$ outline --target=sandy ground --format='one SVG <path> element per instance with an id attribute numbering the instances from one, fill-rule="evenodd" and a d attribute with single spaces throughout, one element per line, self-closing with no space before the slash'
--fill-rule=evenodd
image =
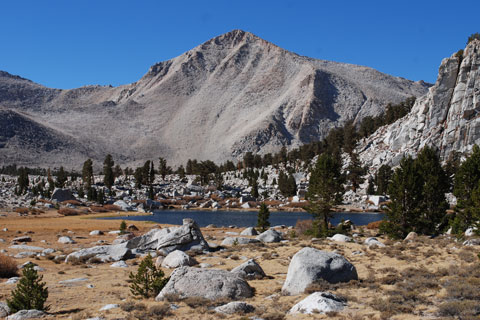
<path id="1" fill-rule="evenodd" d="M 313 240 L 305 238 L 289 237 L 289 243 L 269 244 L 262 246 L 236 246 L 229 249 L 196 256 L 197 261 L 211 264 L 215 268 L 229 270 L 251 258 L 255 258 L 270 279 L 248 281 L 257 292 L 253 298 L 244 300 L 256 307 L 255 314 L 228 316 L 216 315 L 209 306 L 189 306 L 183 301 L 172 302 L 179 307 L 164 318 L 173 319 L 246 319 L 253 315 L 266 319 L 281 319 L 294 304 L 305 298 L 307 294 L 296 296 L 283 296 L 280 291 L 286 276 L 290 258 L 303 247 L 307 246 L 340 253 L 356 266 L 360 280 L 354 283 L 335 285 L 323 289 L 344 296 L 348 301 L 348 307 L 338 314 L 301 316 L 287 315 L 284 319 L 320 319 L 327 318 L 350 319 L 413 319 L 436 318 L 438 304 L 442 303 L 445 292 L 442 286 L 418 284 L 422 299 L 416 300 L 414 308 L 406 313 L 379 311 L 375 304 L 376 299 L 386 298 L 396 287 L 384 279 L 389 276 L 401 280 L 403 272 L 409 268 L 435 273 L 436 277 L 432 281 L 440 283 L 449 276 L 447 271 L 478 264 L 478 247 L 466 250 L 455 240 L 421 238 L 412 242 L 395 242 L 384 239 L 379 239 L 387 244 L 386 248 L 368 248 L 362 243 L 337 243 L 327 240 Z M 45 269 L 41 273 L 49 289 L 50 317 L 57 319 L 84 319 L 100 315 L 107 319 L 135 319 L 134 314 L 141 318 L 139 311 L 126 312 L 119 308 L 106 311 L 98 311 L 107 304 L 124 304 L 128 302 L 138 306 L 144 304 L 147 308 L 165 303 L 152 300 L 135 300 L 130 293 L 127 280 L 129 272 L 136 271 L 140 258 L 127 261 L 128 268 L 111 268 L 110 264 L 74 265 L 55 262 L 46 258 L 15 259 L 19 265 L 30 260 Z M 34 241 L 26 244 L 58 250 L 55 254 L 66 254 L 81 248 L 94 246 L 99 239 L 110 243 L 117 237 L 106 232 L 119 229 L 120 220 L 98 220 L 83 216 L 61 217 L 53 210 L 41 216 L 20 217 L 10 213 L 0 217 L 0 238 L 5 240 L 0 246 L 9 255 L 15 255 L 20 251 L 9 248 L 13 238 L 23 235 L 30 235 Z M 240 232 L 241 229 L 201 228 L 207 241 L 219 243 L 227 236 L 226 232 Z M 6 301 L 15 285 L 5 284 L 6 279 L 0 279 L 0 301 Z M 153 223 L 134 221 L 139 230 L 136 234 L 144 233 L 153 227 Z M 60 235 L 68 235 L 78 243 L 66 245 L 56 242 Z M 62 285 L 60 281 L 84 277 L 88 280 Z M 360 240 L 372 235 L 374 231 L 360 229 L 362 236 Z M 107 233 L 101 236 L 89 236 L 91 230 L 101 230 Z M 164 269 L 166 275 L 170 274 L 172 270 Z M 145 315 L 145 319 L 154 317 Z M 93 285 L 93 289 L 86 286 Z"/>

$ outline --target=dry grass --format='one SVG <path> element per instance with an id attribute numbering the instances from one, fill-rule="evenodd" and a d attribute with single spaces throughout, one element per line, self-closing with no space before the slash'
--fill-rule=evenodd
<path id="1" fill-rule="evenodd" d="M 29 213 L 29 209 L 24 207 L 19 207 L 21 208 L 16 208 L 15 207 L 14 212 L 21 214 L 27 214 Z"/>
<path id="2" fill-rule="evenodd" d="M 62 208 L 58 210 L 58 212 L 59 214 L 65 216 L 75 216 L 79 215 L 83 213 L 82 211 L 70 208 Z"/>
<path id="3" fill-rule="evenodd" d="M 313 228 L 313 220 L 299 220 L 296 222 L 295 229 L 298 235 L 303 235 L 307 232 Z"/>
<path id="4" fill-rule="evenodd" d="M 13 277 L 18 275 L 18 269 L 16 261 L 12 258 L 11 257 L 0 254 L 0 278 L 8 278 Z"/>
<path id="5" fill-rule="evenodd" d="M 372 223 L 367 224 L 366 228 L 371 230 L 376 229 L 378 229 L 380 225 L 383 221 L 384 220 L 379 220 L 381 221 L 370 222 Z"/>
<path id="6" fill-rule="evenodd" d="M 119 211 L 122 209 L 119 206 L 111 204 L 107 204 L 103 205 L 103 208 L 109 211 Z"/>

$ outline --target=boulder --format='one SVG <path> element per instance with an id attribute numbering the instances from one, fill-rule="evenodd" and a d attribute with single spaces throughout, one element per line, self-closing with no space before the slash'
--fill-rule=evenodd
<path id="1" fill-rule="evenodd" d="M 243 245 L 251 243 L 259 243 L 260 241 L 256 239 L 247 238 L 243 237 L 227 237 L 222 241 L 221 246 Z"/>
<path id="2" fill-rule="evenodd" d="M 132 257 L 132 253 L 130 249 L 126 248 L 124 244 L 118 245 L 111 245 L 97 246 L 90 248 L 83 249 L 69 254 L 65 259 L 65 263 L 76 261 L 86 261 L 91 258 L 95 257 L 103 262 L 111 262 L 128 259 L 128 258 Z"/>
<path id="3" fill-rule="evenodd" d="M 7 317 L 7 320 L 21 320 L 26 319 L 41 318 L 45 316 L 45 314 L 43 311 L 32 309 L 34 310 L 21 310 L 14 314 Z"/>
<path id="4" fill-rule="evenodd" d="M 236 274 L 224 270 L 208 269 L 201 269 L 189 267 L 180 267 L 173 271 L 168 282 L 156 298 L 157 301 L 162 301 L 167 295 L 177 295 L 181 298 L 194 297 L 200 297 L 212 300 L 226 298 L 231 299 L 248 298 L 253 296 L 253 290 L 245 280 Z"/>
<path id="5" fill-rule="evenodd" d="M 231 270 L 232 273 L 236 273 L 243 277 L 245 279 L 251 280 L 254 279 L 260 279 L 266 277 L 266 275 L 262 268 L 260 266 L 254 259 L 251 259 L 247 261 Z"/>
<path id="6" fill-rule="evenodd" d="M 463 245 L 466 246 L 473 246 L 480 245 L 480 239 L 478 238 L 473 238 L 475 239 L 470 239 L 463 242 Z"/>
<path id="7" fill-rule="evenodd" d="M 385 244 L 381 243 L 377 238 L 373 237 L 369 237 L 363 242 L 369 247 L 385 247 Z"/>
<path id="8" fill-rule="evenodd" d="M 347 260 L 342 256 L 338 254 L 307 247 L 302 249 L 294 255 L 289 265 L 286 280 L 282 288 L 282 293 L 289 295 L 295 295 L 303 293 L 307 287 L 319 280 L 324 280 L 330 283 L 346 282 L 358 279 L 356 268 Z"/>
<path id="9" fill-rule="evenodd" d="M 256 229 L 252 227 L 249 227 L 245 229 L 240 233 L 240 235 L 247 236 L 253 236 L 258 235 L 258 233 Z"/>
<path id="10" fill-rule="evenodd" d="M 247 313 L 253 312 L 255 309 L 255 307 L 245 302 L 235 301 L 215 308 L 214 310 L 215 312 L 224 314 Z"/>
<path id="11" fill-rule="evenodd" d="M 319 313 L 324 314 L 328 312 L 337 312 L 342 311 L 347 304 L 345 300 L 331 293 L 325 292 L 315 292 L 299 302 L 290 309 L 289 314 L 296 314 L 300 313 L 307 314 L 317 314 Z"/>
<path id="12" fill-rule="evenodd" d="M 2 318 L 7 317 L 10 313 L 10 309 L 7 304 L 8 303 L 2 302 L 0 302 L 0 317 Z"/>
<path id="13" fill-rule="evenodd" d="M 476 235 L 475 234 L 476 229 L 474 226 L 473 228 L 469 228 L 465 231 L 464 235 L 468 237 Z"/>
<path id="14" fill-rule="evenodd" d="M 35 246 L 23 245 L 13 245 L 8 248 L 12 249 L 19 250 L 38 251 L 43 251 L 45 248 Z"/>
<path id="15" fill-rule="evenodd" d="M 352 238 L 351 238 L 348 236 L 341 234 L 335 234 L 335 235 L 327 239 L 338 242 L 352 242 Z"/>
<path id="16" fill-rule="evenodd" d="M 281 233 L 273 229 L 270 229 L 266 231 L 257 236 L 256 239 L 266 243 L 280 242 L 283 238 Z"/>
<path id="17" fill-rule="evenodd" d="M 133 211 L 133 208 L 124 201 L 122 200 L 117 200 L 112 204 L 117 206 L 123 211 Z"/>
<path id="18" fill-rule="evenodd" d="M 63 236 L 58 239 L 59 244 L 60 243 L 65 244 L 75 244 L 76 242 L 71 238 L 67 236 Z"/>
<path id="19" fill-rule="evenodd" d="M 175 250 L 167 255 L 161 264 L 162 267 L 167 268 L 176 268 L 184 266 L 192 266 L 198 263 L 197 261 L 184 252 L 179 250 Z"/>
<path id="20" fill-rule="evenodd" d="M 128 265 L 124 262 L 126 261 L 121 260 L 121 261 L 114 262 L 114 263 L 110 265 L 110 267 L 119 268 L 128 268 Z"/>
<path id="21" fill-rule="evenodd" d="M 60 203 L 61 202 L 71 200 L 76 200 L 76 199 L 73 195 L 69 189 L 65 189 L 57 188 L 53 191 L 51 198 L 51 202 L 55 200 Z"/>
<path id="22" fill-rule="evenodd" d="M 189 250 L 202 251 L 209 250 L 208 244 L 204 239 L 199 227 L 193 219 L 183 219 L 183 225 L 178 227 L 174 227 L 159 229 L 154 229 L 141 236 L 133 238 L 124 244 L 128 249 L 135 249 L 138 251 L 153 251 L 158 250 L 166 254 L 176 250 L 180 250 L 185 251 Z"/>
<path id="23" fill-rule="evenodd" d="M 90 232 L 89 235 L 92 236 L 97 236 L 105 234 L 101 231 L 99 230 L 98 230 L 94 230 Z"/>

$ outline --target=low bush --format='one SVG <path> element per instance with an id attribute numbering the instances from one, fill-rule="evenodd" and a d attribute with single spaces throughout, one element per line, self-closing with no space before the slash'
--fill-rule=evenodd
<path id="1" fill-rule="evenodd" d="M 70 208 L 60 208 L 58 211 L 58 213 L 64 216 L 73 216 L 80 215 L 82 212 L 78 210 Z"/>
<path id="2" fill-rule="evenodd" d="M 13 258 L 0 254 L 0 278 L 8 278 L 13 277 L 18 275 L 18 269 L 17 264 Z"/>

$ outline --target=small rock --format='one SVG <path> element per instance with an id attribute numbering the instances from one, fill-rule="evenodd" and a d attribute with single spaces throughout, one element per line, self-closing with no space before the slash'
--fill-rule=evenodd
<path id="1" fill-rule="evenodd" d="M 44 316 L 46 314 L 42 311 L 38 310 L 21 310 L 16 313 L 7 317 L 7 320 L 19 320 L 36 318 L 40 318 Z"/>
<path id="2" fill-rule="evenodd" d="M 411 241 L 415 240 L 418 236 L 418 234 L 417 233 L 412 231 L 413 232 L 411 232 L 405 237 L 404 241 Z"/>
<path id="3" fill-rule="evenodd" d="M 163 261 L 161 265 L 162 267 L 167 268 L 176 268 L 184 266 L 192 266 L 198 263 L 197 261 L 184 252 L 179 250 L 175 250 L 167 255 Z"/>
<path id="4" fill-rule="evenodd" d="M 14 284 L 18 282 L 20 278 L 21 277 L 12 277 L 10 278 L 4 283 L 9 284 Z"/>
<path id="5" fill-rule="evenodd" d="M 221 245 L 224 246 L 243 245 L 251 243 L 257 243 L 261 241 L 254 239 L 242 237 L 227 237 L 222 241 Z"/>
<path id="6" fill-rule="evenodd" d="M 235 301 L 215 308 L 214 311 L 218 313 L 228 314 L 243 313 L 249 313 L 254 311 L 255 307 L 245 302 Z"/>
<path id="7" fill-rule="evenodd" d="M 104 306 L 98 311 L 104 311 L 113 309 L 118 308 L 119 308 L 119 305 L 117 304 L 108 304 Z"/>
<path id="8" fill-rule="evenodd" d="M 256 229 L 252 227 L 249 227 L 245 229 L 240 233 L 240 235 L 247 236 L 254 236 L 258 235 L 258 233 Z"/>
<path id="9" fill-rule="evenodd" d="M 31 242 L 32 240 L 33 239 L 29 236 L 23 236 L 15 238 L 12 240 L 15 242 Z"/>
<path id="10" fill-rule="evenodd" d="M 63 236 L 58 239 L 59 244 L 60 243 L 65 244 L 74 244 L 76 243 L 73 239 L 68 236 Z"/>
<path id="11" fill-rule="evenodd" d="M 328 312 L 337 312 L 342 311 L 347 304 L 345 300 L 333 294 L 326 292 L 315 292 L 299 302 L 290 309 L 289 313 L 292 314 L 302 313 L 305 314 L 310 314 L 319 313 L 324 314 Z"/>
<path id="12" fill-rule="evenodd" d="M 364 242 L 369 248 L 372 247 L 385 247 L 385 244 L 381 243 L 377 238 L 373 237 L 368 237 Z"/>
<path id="13" fill-rule="evenodd" d="M 128 265 L 124 262 L 126 261 L 119 261 L 117 262 L 116 262 L 110 265 L 110 267 L 119 268 L 128 268 Z"/>
<path id="14" fill-rule="evenodd" d="M 345 235 L 341 234 L 335 234 L 335 235 L 327 239 L 338 242 L 352 242 L 352 238 L 349 237 Z"/>
<path id="15" fill-rule="evenodd" d="M 212 265 L 207 263 L 200 263 L 199 266 L 201 268 L 208 268 L 212 267 Z"/>
<path id="16" fill-rule="evenodd" d="M 36 252 L 32 252 L 28 251 L 29 252 L 21 252 L 15 255 L 14 258 L 20 259 L 32 257 L 37 255 L 37 253 Z"/>
<path id="17" fill-rule="evenodd" d="M 273 229 L 270 229 L 266 231 L 257 236 L 256 239 L 265 243 L 281 242 L 279 241 L 283 240 L 283 238 L 281 233 Z"/>
<path id="18" fill-rule="evenodd" d="M 97 236 L 105 234 L 102 232 L 104 231 L 98 230 L 94 230 L 90 232 L 89 235 L 92 236 Z"/>
<path id="19" fill-rule="evenodd" d="M 94 286 L 93 284 L 92 284 L 87 284 L 86 287 L 90 289 L 95 287 Z"/>
<path id="20" fill-rule="evenodd" d="M 249 280 L 256 279 L 260 279 L 266 277 L 266 275 L 262 268 L 260 266 L 254 259 L 251 259 L 231 270 L 232 273 L 236 273 L 243 277 L 244 278 Z"/>

